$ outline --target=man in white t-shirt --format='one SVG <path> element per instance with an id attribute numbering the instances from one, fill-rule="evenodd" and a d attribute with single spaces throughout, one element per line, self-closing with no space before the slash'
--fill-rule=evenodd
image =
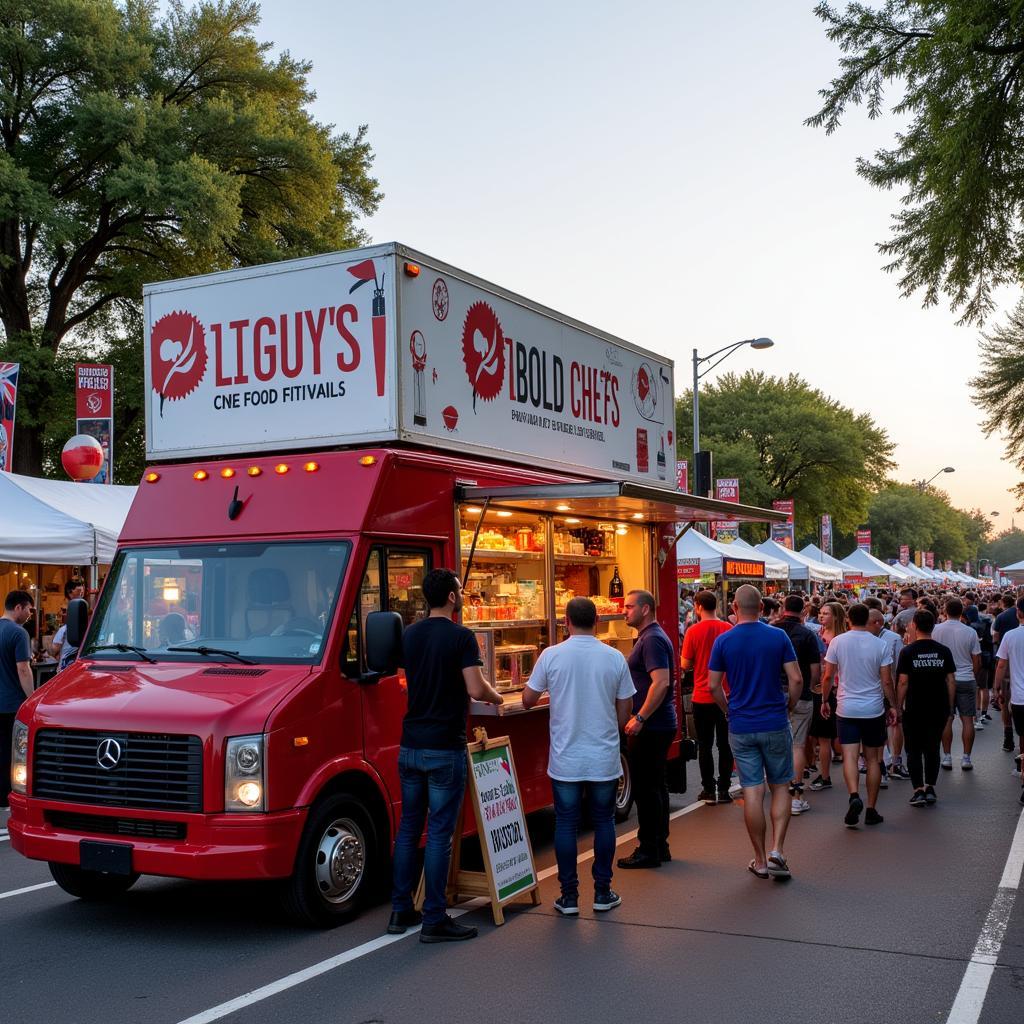
<path id="1" fill-rule="evenodd" d="M 596 606 L 589 598 L 577 597 L 568 602 L 566 609 L 567 640 L 544 650 L 533 669 L 523 694 L 523 706 L 534 707 L 546 691 L 550 699 L 550 744 L 548 773 L 551 778 L 556 818 L 555 849 L 562 895 L 555 902 L 555 909 L 565 915 L 578 915 L 577 835 L 584 791 L 588 793 L 594 836 L 594 859 L 592 871 L 595 887 L 594 910 L 608 911 L 622 902 L 611 888 L 612 866 L 616 842 L 614 818 L 618 782 L 622 774 L 619 733 L 630 717 L 635 689 L 626 659 L 618 650 L 599 641 L 594 634 L 597 618 Z"/>
<path id="2" fill-rule="evenodd" d="M 972 627 L 961 621 L 965 608 L 959 598 L 951 598 L 945 604 L 946 620 L 936 625 L 931 638 L 950 649 L 955 663 L 956 697 L 954 714 L 959 714 L 962 727 L 963 754 L 961 764 L 962 770 L 967 771 L 974 769 L 971 756 L 975 734 L 975 718 L 977 711 L 977 681 L 981 666 L 981 649 L 978 634 Z M 952 770 L 953 717 L 951 715 L 942 739 L 943 754 L 941 764 L 943 769 Z"/>
<path id="3" fill-rule="evenodd" d="M 996 656 L 995 688 L 1004 706 L 1008 706 L 1013 726 L 1018 738 L 1018 766 L 1024 769 L 1024 629 L 1018 628 L 1004 632 Z M 1024 600 L 1018 600 L 1016 608 L 1018 622 L 1024 625 Z M 1024 772 L 1022 772 L 1022 788 L 1019 802 L 1024 805 Z"/>
<path id="4" fill-rule="evenodd" d="M 868 630 L 869 608 L 857 602 L 848 609 L 849 631 L 834 637 L 829 644 L 825 657 L 821 713 L 826 718 L 831 714 L 827 699 L 838 674 L 837 733 L 843 752 L 843 772 L 850 796 L 844 823 L 849 829 L 857 827 L 864 804 L 859 795 L 858 759 L 862 749 L 866 767 L 867 808 L 864 821 L 866 825 L 879 825 L 884 819 L 877 811 L 876 804 L 881 781 L 881 759 L 886 740 L 887 725 L 895 724 L 899 719 L 892 679 L 892 658 L 887 644 Z M 889 701 L 889 712 L 885 707 L 885 700 Z"/>

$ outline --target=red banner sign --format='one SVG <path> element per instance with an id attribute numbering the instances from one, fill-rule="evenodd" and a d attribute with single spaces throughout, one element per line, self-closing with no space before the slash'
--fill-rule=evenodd
<path id="1" fill-rule="evenodd" d="M 780 544 L 792 550 L 795 546 L 794 499 L 779 499 L 772 502 L 772 509 L 786 513 L 788 517 L 785 523 L 771 523 L 771 539 Z"/>
<path id="2" fill-rule="evenodd" d="M 20 363 L 0 362 L 0 470 L 11 472 L 13 457 L 13 438 L 20 367 Z"/>
<path id="3" fill-rule="evenodd" d="M 688 460 L 679 460 L 676 464 L 676 482 L 677 490 L 684 493 L 689 493 L 688 476 Z"/>
<path id="4" fill-rule="evenodd" d="M 77 433 L 94 437 L 103 449 L 104 459 L 100 472 L 89 483 L 113 484 L 113 416 L 114 370 L 112 365 L 76 363 L 76 401 Z"/>
<path id="5" fill-rule="evenodd" d="M 701 575 L 700 559 L 688 559 L 679 559 L 677 562 L 677 579 L 681 581 L 695 581 L 700 579 Z"/>
<path id="6" fill-rule="evenodd" d="M 934 569 L 934 553 L 930 551 L 924 552 L 925 563 L 925 567 L 930 569 Z"/>
<path id="7" fill-rule="evenodd" d="M 904 566 L 908 565 L 910 560 L 910 550 L 909 545 L 900 545 L 899 550 L 899 563 Z"/>
<path id="8" fill-rule="evenodd" d="M 858 549 L 865 550 L 870 552 L 871 544 L 871 529 L 856 530 L 856 545 Z"/>

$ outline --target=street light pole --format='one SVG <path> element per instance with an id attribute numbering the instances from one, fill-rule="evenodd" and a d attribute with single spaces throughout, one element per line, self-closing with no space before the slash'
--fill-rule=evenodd
<path id="1" fill-rule="evenodd" d="M 693 348 L 693 383 L 692 387 L 693 423 L 693 453 L 694 457 L 693 472 L 696 475 L 697 456 L 700 450 L 699 431 L 699 370 L 698 372 L 699 362 L 698 350 Z"/>
<path id="2" fill-rule="evenodd" d="M 935 478 L 944 473 L 951 473 L 955 472 L 955 467 L 947 466 L 938 471 L 930 478 L 926 481 L 922 480 L 916 482 L 920 492 L 924 493 L 927 488 Z"/>

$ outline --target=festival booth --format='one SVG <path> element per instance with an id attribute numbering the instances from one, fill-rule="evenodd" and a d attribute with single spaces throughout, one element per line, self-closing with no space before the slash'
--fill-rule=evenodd
<path id="1" fill-rule="evenodd" d="M 755 550 L 763 555 L 770 556 L 783 560 L 789 565 L 791 582 L 807 582 L 809 589 L 811 584 L 833 584 L 842 582 L 842 570 L 825 564 L 800 553 L 789 549 L 771 540 L 767 540 L 756 546 Z"/>
<path id="2" fill-rule="evenodd" d="M 909 572 L 907 567 L 900 565 L 890 565 L 872 555 L 864 549 L 857 548 L 841 560 L 846 564 L 860 569 L 864 576 L 875 579 L 882 578 L 901 583 L 906 583 L 919 579 L 916 575 Z"/>
<path id="3" fill-rule="evenodd" d="M 853 566 L 824 552 L 817 546 L 813 544 L 807 544 L 799 553 L 807 557 L 834 568 L 838 568 L 842 573 L 843 585 L 848 586 L 860 586 L 869 580 L 859 567 Z"/>
<path id="4" fill-rule="evenodd" d="M 37 606 L 33 630 L 34 650 L 42 656 L 65 612 L 64 583 L 80 576 L 94 593 L 99 587 L 100 573 L 113 559 L 116 542 L 137 488 L 132 486 L 94 485 L 44 479 L 0 472 L 0 584 L 4 595 L 15 588 L 31 592 Z"/>
<path id="5" fill-rule="evenodd" d="M 723 608 L 727 605 L 730 591 L 744 583 L 751 583 L 763 590 L 766 578 L 766 559 L 746 546 L 738 547 L 736 542 L 726 545 L 711 539 L 691 528 L 677 541 L 677 573 L 682 584 L 700 585 L 716 592 Z M 695 573 L 698 567 L 695 563 L 699 563 L 700 576 Z"/>
<path id="6" fill-rule="evenodd" d="M 727 546 L 735 552 L 743 552 L 746 556 L 764 561 L 765 567 L 765 592 L 771 594 L 788 588 L 790 573 L 790 565 L 785 561 L 760 551 L 741 538 L 737 538 Z"/>

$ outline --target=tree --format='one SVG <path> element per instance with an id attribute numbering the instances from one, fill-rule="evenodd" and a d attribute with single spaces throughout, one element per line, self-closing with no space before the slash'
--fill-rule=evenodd
<path id="1" fill-rule="evenodd" d="M 1024 531 L 1011 527 L 983 546 L 981 556 L 988 559 L 997 567 L 1004 567 L 1024 560 Z"/>
<path id="2" fill-rule="evenodd" d="M 34 472 L 42 466 L 47 425 L 58 415 L 57 387 L 62 375 L 61 345 L 70 337 L 86 345 L 114 318 L 122 337 L 129 335 L 144 282 L 345 248 L 366 240 L 356 218 L 374 212 L 382 196 L 369 172 L 372 158 L 365 127 L 341 135 L 310 117 L 309 64 L 286 53 L 272 58 L 269 43 L 258 41 L 259 5 L 251 0 L 218 0 L 190 8 L 175 0 L 163 16 L 153 0 L 0 0 L 0 322 L 5 333 L 0 358 L 23 363 L 14 456 L 16 471 Z"/>
<path id="3" fill-rule="evenodd" d="M 965 322 L 981 322 L 993 308 L 992 289 L 1024 280 L 1024 234 L 1019 229 L 1024 210 L 1024 7 L 1019 0 L 886 0 L 878 6 L 849 2 L 842 11 L 820 2 L 814 12 L 827 26 L 826 33 L 841 49 L 840 73 L 821 93 L 823 106 L 806 123 L 833 133 L 850 105 L 865 105 L 872 120 L 882 115 L 886 86 L 899 82 L 903 91 L 891 111 L 908 122 L 891 149 L 879 149 L 873 160 L 859 159 L 857 172 L 878 188 L 902 190 L 902 209 L 893 216 L 893 234 L 879 249 L 891 260 L 885 269 L 900 272 L 899 286 L 906 297 L 923 288 L 925 306 L 935 304 L 943 292 Z"/>
<path id="4" fill-rule="evenodd" d="M 890 457 L 894 447 L 885 433 L 867 414 L 858 414 L 836 402 L 795 375 L 777 379 L 756 371 L 741 375 L 725 374 L 700 393 L 701 447 L 713 451 L 715 476 L 740 478 L 742 501 L 768 507 L 773 499 L 794 498 L 797 533 L 814 535 L 819 514 L 831 513 L 838 531 L 852 530 L 864 522 L 873 490 L 882 484 L 893 465 Z M 676 427 L 681 449 L 692 448 L 692 395 L 677 399 Z"/>

